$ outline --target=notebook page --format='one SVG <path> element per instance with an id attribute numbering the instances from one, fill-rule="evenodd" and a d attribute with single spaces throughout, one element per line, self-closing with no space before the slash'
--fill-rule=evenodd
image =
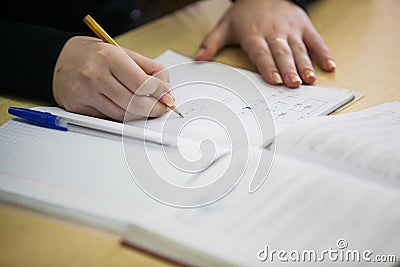
<path id="1" fill-rule="evenodd" d="M 161 203 L 155 200 L 142 191 L 135 182 L 126 164 L 120 137 L 102 135 L 96 136 L 78 132 L 66 132 L 40 127 L 16 120 L 10 120 L 0 128 L 0 146 L 3 150 L 0 154 L 0 198 L 38 211 L 95 227 L 99 227 L 120 234 L 124 233 L 128 225 L 135 225 L 145 232 L 148 222 L 144 214 L 153 212 Z M 206 179 L 198 179 L 195 174 L 178 172 L 165 158 L 160 145 L 148 144 L 146 148 L 149 157 L 156 163 L 155 168 L 162 174 L 163 178 L 176 185 L 184 186 L 209 183 L 214 177 L 203 177 Z M 137 151 L 138 141 L 133 141 L 125 145 L 124 150 Z M 141 161 L 146 155 L 137 155 L 138 168 L 142 166 Z"/>
<path id="2" fill-rule="evenodd" d="M 233 68 L 239 71 L 253 81 L 263 94 L 267 102 L 258 97 L 251 99 L 251 103 L 249 103 L 251 107 L 262 107 L 272 113 L 277 133 L 289 125 L 296 121 L 309 117 L 313 117 L 321 115 L 326 115 L 348 103 L 354 99 L 353 93 L 349 91 L 317 86 L 301 86 L 295 90 L 287 88 L 283 86 L 272 86 L 263 81 L 260 74 L 241 69 Z M 172 51 L 167 51 L 155 59 L 155 60 L 168 67 L 187 62 L 193 62 L 191 58 L 184 56 Z M 191 76 L 195 76 L 190 70 L 191 66 L 187 65 L 188 69 L 183 73 L 178 73 L 170 72 L 171 84 L 178 84 L 184 80 L 190 80 Z M 177 95 L 177 100 L 179 104 L 179 98 Z M 217 75 L 224 75 L 222 72 Z"/>
<path id="3" fill-rule="evenodd" d="M 278 154 L 270 174 L 265 184 L 254 194 L 248 194 L 248 182 L 243 181 L 236 190 L 218 202 L 206 207 L 189 210 L 179 210 L 161 206 L 156 213 L 149 214 L 149 226 L 156 232 L 191 247 L 227 258 L 240 266 L 263 266 L 270 264 L 277 266 L 289 264 L 278 260 L 262 262 L 257 257 L 258 252 L 268 246 L 269 250 L 280 250 L 293 251 L 314 250 L 320 256 L 322 251 L 330 248 L 337 249 L 337 240 L 342 239 L 347 240 L 349 249 L 362 251 L 367 249 L 372 251 L 374 255 L 381 254 L 400 255 L 400 211 L 397 207 L 400 197 L 399 190 L 356 179 L 350 175 L 333 171 L 317 165 Z M 311 261 L 295 262 L 301 266 L 309 266 L 315 264 L 342 266 L 344 263 L 340 261 L 332 262 L 326 256 L 324 261 L 315 263 Z M 345 262 L 346 266 L 374 266 L 375 262 Z M 154 223 L 155 217 L 163 217 L 163 228 L 161 229 Z M 391 262 L 381 263 L 383 266 L 392 266 Z M 212 175 L 212 170 L 208 170 L 208 175 Z"/>
<path id="4" fill-rule="evenodd" d="M 377 253 L 399 254 L 393 249 L 400 247 L 397 237 L 399 236 L 398 191 L 355 179 L 347 175 L 283 156 L 278 157 L 270 176 L 260 190 L 253 195 L 247 193 L 249 178 L 240 183 L 238 189 L 216 204 L 203 209 L 185 210 L 167 208 L 154 201 L 137 188 L 125 167 L 120 142 L 69 132 L 63 132 L 30 125 L 16 121 L 11 121 L 0 128 L 0 143 L 2 150 L 0 161 L 0 184 L 2 190 L 24 198 L 40 200 L 44 204 L 51 203 L 62 209 L 74 210 L 90 215 L 143 226 L 164 236 L 210 253 L 228 257 L 231 262 L 248 263 L 252 264 L 256 253 L 266 244 L 273 249 L 325 249 L 329 246 L 334 246 L 338 237 L 345 237 L 353 249 L 370 249 Z M 215 175 L 213 167 L 205 176 Z M 184 179 L 193 183 L 197 180 L 192 179 L 188 176 Z M 216 242 L 224 251 L 220 251 L 214 247 Z M 160 217 L 163 221 L 163 228 L 159 227 Z M 213 243 L 213 239 L 221 240 Z M 29 206 L 29 201 L 24 203 Z"/>
<path id="5" fill-rule="evenodd" d="M 0 128 L 0 146 L 3 150 L 0 154 L 0 188 L 2 192 L 14 195 L 26 206 L 45 210 L 46 204 L 58 207 L 63 211 L 73 210 L 100 218 L 107 218 L 117 222 L 136 222 L 160 203 L 152 199 L 141 190 L 135 182 L 126 164 L 121 139 L 116 139 L 105 137 L 99 137 L 73 132 L 66 132 L 40 127 L 15 120 L 11 120 Z M 184 186 L 188 183 L 204 183 L 199 179 L 195 179 L 195 174 L 179 172 L 171 166 L 162 153 L 159 145 L 147 144 L 148 154 L 154 162 L 158 162 L 156 168 L 172 183 Z M 130 149 L 134 151 L 137 144 L 133 141 L 124 147 L 125 151 Z M 140 161 L 146 155 L 141 155 L 138 159 L 138 167 L 141 167 Z M 36 204 L 32 202 L 36 199 Z"/>
<path id="6" fill-rule="evenodd" d="M 319 159 L 321 163 L 335 168 L 339 166 L 353 172 L 362 178 L 371 179 L 378 182 L 382 182 L 400 188 L 400 158 L 399 154 L 400 146 L 400 102 L 393 102 L 384 104 L 357 112 L 307 120 L 298 123 L 287 129 L 277 140 L 278 146 L 278 150 L 283 150 L 289 154 L 295 156 L 299 156 L 299 153 L 304 156 L 308 155 L 311 161 Z"/>

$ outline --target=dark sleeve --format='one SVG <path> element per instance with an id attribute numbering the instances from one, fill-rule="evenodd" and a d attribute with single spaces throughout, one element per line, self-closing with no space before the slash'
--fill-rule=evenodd
<path id="1" fill-rule="evenodd" d="M 312 1 L 308 0 L 289 0 L 292 2 L 296 4 L 305 10 L 306 10 L 306 4 Z"/>
<path id="2" fill-rule="evenodd" d="M 54 103 L 52 88 L 53 70 L 60 52 L 68 39 L 77 34 L 60 31 L 49 27 L 39 26 L 8 21 L 0 20 L 0 34 L 4 37 L 0 43 L 0 63 L 2 75 L 0 90 L 0 94 L 4 94 L 28 98 L 32 98 L 46 101 Z"/>
<path id="3" fill-rule="evenodd" d="M 314 0 L 288 0 L 296 4 L 302 8 L 302 9 L 306 10 L 306 4 Z M 235 0 L 230 0 L 233 2 L 235 2 Z"/>

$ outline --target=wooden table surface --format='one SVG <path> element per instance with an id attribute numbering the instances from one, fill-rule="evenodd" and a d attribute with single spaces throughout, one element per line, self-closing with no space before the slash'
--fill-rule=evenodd
<path id="1" fill-rule="evenodd" d="M 365 96 L 339 113 L 359 110 L 389 101 L 400 101 L 400 28 L 398 23 L 400 16 L 400 0 L 326 0 L 318 1 L 309 7 L 309 13 L 314 24 L 328 45 L 337 63 L 337 71 L 331 75 L 317 69 L 317 85 L 339 87 L 363 92 Z M 129 250 L 119 245 L 117 236 L 31 211 L 9 204 L 0 202 L 0 266 L 166 266 L 166 263 L 136 251 Z M 168 49 L 190 56 L 194 55 L 203 37 L 214 24 L 229 5 L 229 0 L 213 0 L 209 1 L 199 1 L 176 12 L 119 36 L 117 40 L 121 45 L 137 51 L 149 57 L 156 57 Z M 216 57 L 216 61 L 247 69 L 254 70 L 253 66 L 239 48 L 232 47 L 224 50 Z M 12 105 L 27 107 L 46 104 L 43 103 L 0 97 L 0 125 L 12 117 L 7 115 L 7 108 Z"/>

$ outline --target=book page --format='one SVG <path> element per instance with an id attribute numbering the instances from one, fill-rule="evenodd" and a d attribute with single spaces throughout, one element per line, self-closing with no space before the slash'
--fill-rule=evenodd
<path id="1" fill-rule="evenodd" d="M 147 227 L 160 236 L 170 239 L 191 251 L 198 249 L 198 253 L 186 254 L 186 257 L 192 256 L 193 261 L 205 254 L 218 258 L 226 259 L 226 265 L 245 266 L 263 266 L 270 264 L 274 266 L 288 264 L 275 258 L 271 260 L 271 255 L 264 261 L 259 260 L 258 253 L 267 246 L 269 250 L 286 250 L 286 260 L 293 264 L 288 255 L 290 251 L 313 250 L 319 259 L 323 250 L 334 249 L 339 250 L 337 243 L 342 238 L 348 243 L 348 249 L 362 251 L 371 250 L 374 255 L 381 254 L 400 255 L 400 211 L 397 207 L 400 200 L 400 190 L 357 179 L 351 176 L 281 154 L 277 154 L 276 159 L 267 180 L 255 194 L 248 194 L 248 185 L 251 175 L 244 179 L 233 192 L 221 200 L 205 207 L 193 209 L 178 209 L 160 206 L 156 212 L 149 214 Z M 331 262 L 326 254 L 324 260 L 319 262 L 297 260 L 296 265 L 309 266 L 313 264 L 342 266 L 344 261 Z M 366 262 L 361 260 L 361 262 L 352 262 L 345 266 L 373 266 L 375 262 Z M 135 243 L 135 236 L 127 233 L 127 239 Z M 162 227 L 157 223 L 157 218 L 164 218 Z M 213 169 L 208 169 L 206 175 L 213 175 Z M 390 266 L 390 262 L 380 264 Z"/>
<path id="2" fill-rule="evenodd" d="M 391 185 L 400 186 L 400 110 L 400 102 L 394 102 L 385 104 L 358 112 L 321 118 L 312 119 L 301 122 L 288 129 L 279 136 L 277 140 L 277 149 L 294 156 L 309 157 L 310 160 L 317 161 L 332 167 L 352 172 L 361 177 L 387 183 Z"/>

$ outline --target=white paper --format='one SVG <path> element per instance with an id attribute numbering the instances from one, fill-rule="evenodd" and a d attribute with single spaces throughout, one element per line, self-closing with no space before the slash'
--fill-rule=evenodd
<path id="1" fill-rule="evenodd" d="M 394 102 L 385 104 L 357 112 L 340 115 L 316 118 L 303 121 L 290 127 L 277 139 L 278 147 L 278 151 L 282 151 L 294 156 L 298 156 L 309 157 L 309 160 L 316 161 L 329 167 L 342 169 L 353 173 L 361 178 L 369 179 L 400 188 L 400 111 L 400 102 Z"/>

